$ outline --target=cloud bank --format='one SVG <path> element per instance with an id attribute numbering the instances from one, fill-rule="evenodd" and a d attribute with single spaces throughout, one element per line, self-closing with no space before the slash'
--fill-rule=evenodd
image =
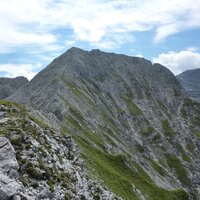
<path id="1" fill-rule="evenodd" d="M 171 52 L 169 52 L 160 54 L 157 58 L 153 58 L 153 62 L 155 63 L 159 63 L 165 66 L 171 70 L 175 75 L 177 75 L 186 70 L 198 68 L 200 68 L 200 53 L 196 52 L 196 49 L 194 48 L 188 48 L 190 49 L 178 52 L 169 51 Z"/>
<path id="2" fill-rule="evenodd" d="M 7 0 L 0 2 L 0 44 L 1 42 L 0 52 L 7 52 L 18 46 L 27 44 L 47 45 L 55 44 L 58 40 L 57 35 L 53 30 L 60 28 L 70 29 L 73 32 L 71 37 L 75 41 L 84 41 L 88 42 L 92 45 L 104 48 L 111 48 L 117 44 L 121 45 L 123 43 L 128 42 L 132 39 L 131 34 L 135 32 L 146 31 L 151 30 L 155 32 L 154 42 L 158 43 L 170 36 L 181 31 L 191 28 L 200 27 L 200 1 L 192 0 L 107 0 L 79 0 L 75 1 L 71 0 L 18 0 Z"/>
<path id="3" fill-rule="evenodd" d="M 27 77 L 28 80 L 31 80 L 36 74 L 37 73 L 33 71 L 34 68 L 39 67 L 39 66 L 32 64 L 0 64 L 0 71 L 7 73 L 5 75 L 5 77 L 15 78 L 13 77 L 22 76 Z"/>
<path id="4" fill-rule="evenodd" d="M 123 45 L 132 43 L 136 40 L 135 33 L 142 32 L 149 32 L 153 33 L 152 42 L 158 44 L 175 34 L 193 28 L 200 28 L 200 1 L 192 0 L 83 0 L 19 0 L 1 0 L 0 5 L 0 55 L 18 52 L 22 49 L 26 49 L 27 54 L 33 55 L 37 54 L 48 53 L 48 57 L 53 52 L 59 54 L 63 48 L 65 49 L 80 42 L 84 42 L 92 48 L 111 49 L 119 48 Z M 1 63 L 0 71 L 7 72 L 7 76 L 21 75 L 25 75 L 30 78 L 34 75 L 35 66 L 31 64 L 24 64 L 16 65 L 9 63 Z M 165 64 L 169 60 L 173 61 L 177 64 L 175 57 L 183 55 L 188 56 L 199 56 L 194 52 L 184 52 L 162 54 L 157 58 Z M 174 65 L 175 73 L 180 72 L 180 67 Z"/>

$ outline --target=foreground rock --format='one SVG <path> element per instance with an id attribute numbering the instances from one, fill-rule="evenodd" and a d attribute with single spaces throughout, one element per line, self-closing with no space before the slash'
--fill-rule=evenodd
<path id="1" fill-rule="evenodd" d="M 3 200 L 7 200 L 9 199 L 18 193 L 18 192 L 22 187 L 17 180 L 19 176 L 18 175 L 18 170 L 19 166 L 15 156 L 15 152 L 11 144 L 8 139 L 4 137 L 0 137 L 0 199 Z"/>
<path id="2" fill-rule="evenodd" d="M 80 157 L 80 152 L 70 135 L 63 135 L 50 127 L 39 119 L 30 115 L 25 108 L 8 102 L 3 102 L 0 106 L 0 112 L 4 113 L 1 118 L 0 135 L 0 200 L 7 200 L 11 198 L 19 200 L 38 200 L 42 199 L 51 200 L 65 200 L 86 199 L 91 200 L 96 199 L 115 200 L 120 199 L 97 182 L 91 179 L 86 173 L 83 160 Z M 53 118 L 51 117 L 45 121 L 50 122 Z M 31 113 L 39 113 L 31 111 Z M 42 112 L 39 116 L 43 115 Z"/>

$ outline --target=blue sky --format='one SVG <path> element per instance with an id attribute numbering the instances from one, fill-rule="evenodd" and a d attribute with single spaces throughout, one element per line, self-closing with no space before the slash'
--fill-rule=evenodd
<path id="1" fill-rule="evenodd" d="M 55 58 L 73 46 L 79 47 L 86 50 L 99 49 L 103 51 L 127 54 L 131 56 L 138 56 L 146 58 L 154 62 L 158 62 L 169 68 L 174 74 L 178 74 L 186 70 L 200 67 L 200 1 L 192 0 L 75 0 L 8 0 L 4 1 L 0 0 L 0 76 L 13 77 L 21 75 L 28 77 L 29 80 L 38 72 L 45 67 Z"/>

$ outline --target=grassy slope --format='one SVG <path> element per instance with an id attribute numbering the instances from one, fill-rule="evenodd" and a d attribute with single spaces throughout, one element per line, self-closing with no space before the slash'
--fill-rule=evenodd
<path id="1" fill-rule="evenodd" d="M 83 156 L 86 161 L 87 166 L 97 177 L 103 181 L 105 185 L 109 188 L 116 194 L 126 200 L 137 200 L 138 198 L 133 191 L 133 183 L 136 188 L 140 190 L 147 200 L 188 200 L 188 195 L 182 190 L 170 191 L 159 187 L 153 183 L 149 177 L 141 167 L 136 163 L 131 163 L 132 167 L 130 169 L 126 164 L 126 158 L 120 154 L 115 156 L 99 150 L 93 147 L 83 139 L 75 136 L 75 139 L 83 150 Z"/>

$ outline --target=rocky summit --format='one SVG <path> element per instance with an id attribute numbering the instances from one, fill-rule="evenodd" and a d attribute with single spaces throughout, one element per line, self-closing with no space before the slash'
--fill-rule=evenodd
<path id="1" fill-rule="evenodd" d="M 56 59 L 24 86 L 20 88 L 0 104 L 0 127 L 1 141 L 6 141 L 11 150 L 9 158 L 20 167 L 15 167 L 12 176 L 0 168 L 2 174 L 7 178 L 12 179 L 15 184 L 20 186 L 11 193 L 6 192 L 3 188 L 6 183 L 0 185 L 0 194 L 8 196 L 3 198 L 31 199 L 81 199 L 95 200 L 99 199 L 150 200 L 200 200 L 200 158 L 199 154 L 200 146 L 199 140 L 200 134 L 200 104 L 189 97 L 175 76 L 166 68 L 159 64 L 153 64 L 144 58 L 132 57 L 111 53 L 106 53 L 99 50 L 86 51 L 73 47 Z M 8 152 L 4 150 L 2 161 Z"/>
<path id="2" fill-rule="evenodd" d="M 189 70 L 182 73 L 177 76 L 178 79 L 183 86 L 190 97 L 200 102 L 200 68 L 197 69 Z"/>

